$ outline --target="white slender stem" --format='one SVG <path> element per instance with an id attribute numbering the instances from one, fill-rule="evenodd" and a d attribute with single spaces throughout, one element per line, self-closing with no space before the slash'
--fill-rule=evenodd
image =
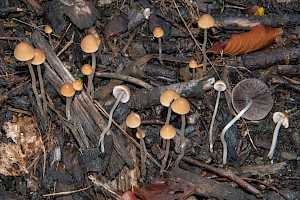
<path id="1" fill-rule="evenodd" d="M 41 94 L 43 102 L 43 108 L 45 115 L 47 112 L 47 102 L 45 94 L 43 79 L 41 71 L 41 66 L 39 65 L 37 65 L 37 69 L 38 75 L 40 86 Z"/>
<path id="2" fill-rule="evenodd" d="M 92 100 L 94 97 L 94 91 L 93 80 L 95 72 L 96 66 L 96 57 L 95 53 L 91 53 L 92 57 L 92 75 L 91 73 L 88 77 L 88 81 L 87 94 L 91 96 Z"/>
<path id="3" fill-rule="evenodd" d="M 281 119 L 276 125 L 275 129 L 274 130 L 272 141 L 271 147 L 268 154 L 268 158 L 271 159 L 273 158 L 274 153 L 277 141 L 279 131 L 283 121 L 285 120 L 283 119 Z"/>
<path id="4" fill-rule="evenodd" d="M 177 158 L 175 162 L 175 166 L 178 166 L 181 160 L 184 156 L 186 143 L 185 141 L 185 137 L 184 135 L 186 122 L 185 115 L 183 114 L 181 115 L 182 121 L 181 130 L 180 141 L 181 145 L 180 143 L 180 153 Z"/>
<path id="5" fill-rule="evenodd" d="M 161 38 L 158 38 L 159 52 L 159 60 L 162 65 L 164 65 L 162 58 L 162 42 Z"/>
<path id="6" fill-rule="evenodd" d="M 111 127 L 113 114 L 118 105 L 124 94 L 124 93 L 123 91 L 121 95 L 120 93 L 120 95 L 117 99 L 115 103 L 110 111 L 109 115 L 109 119 L 108 123 L 106 127 L 102 132 L 100 136 L 99 143 L 98 141 L 98 146 L 97 146 L 98 148 L 101 144 L 101 151 L 103 154 L 104 150 L 104 137 L 106 133 L 109 129 Z"/>
<path id="7" fill-rule="evenodd" d="M 223 164 L 225 165 L 227 162 L 227 144 L 225 140 L 225 134 L 230 127 L 238 120 L 239 120 L 241 116 L 247 112 L 252 105 L 253 104 L 253 100 L 251 98 L 250 101 L 248 103 L 245 108 L 244 108 L 225 126 L 221 133 L 221 134 L 220 138 L 223 145 Z"/>
<path id="8" fill-rule="evenodd" d="M 204 29 L 204 39 L 203 44 L 201 50 L 202 50 L 203 58 L 203 73 L 206 74 L 206 67 L 207 61 L 207 57 L 205 49 L 206 49 L 207 37 L 207 29 Z"/>
<path id="9" fill-rule="evenodd" d="M 210 152 L 213 152 L 213 127 L 214 123 L 218 108 L 220 96 L 221 91 L 218 91 L 217 96 L 217 98 L 213 114 L 212 119 L 210 126 L 209 133 L 209 144 Z"/>
<path id="10" fill-rule="evenodd" d="M 168 158 L 169 151 L 170 147 L 170 139 L 169 139 L 167 140 L 166 141 L 166 148 L 164 157 L 162 161 L 161 170 L 160 168 L 160 173 L 162 176 L 164 169 L 165 169 Z"/>

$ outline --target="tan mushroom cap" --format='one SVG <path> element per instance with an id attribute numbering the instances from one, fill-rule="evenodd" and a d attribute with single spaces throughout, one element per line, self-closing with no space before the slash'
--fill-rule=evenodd
<path id="1" fill-rule="evenodd" d="M 162 28 L 161 27 L 158 27 L 154 28 L 153 32 L 153 36 L 156 38 L 161 38 L 164 34 L 164 32 Z"/>
<path id="2" fill-rule="evenodd" d="M 83 84 L 82 80 L 76 79 L 78 80 L 75 80 L 72 84 L 74 89 L 78 91 L 82 90 L 83 88 Z"/>
<path id="3" fill-rule="evenodd" d="M 194 59 L 189 62 L 189 67 L 192 68 L 197 68 L 199 66 L 196 60 L 194 60 Z"/>
<path id="4" fill-rule="evenodd" d="M 125 124 L 126 122 L 127 127 L 131 128 L 135 128 L 139 127 L 141 123 L 141 119 L 139 115 L 140 114 L 134 113 L 136 112 L 131 112 L 126 118 Z"/>
<path id="5" fill-rule="evenodd" d="M 139 140 L 140 138 L 140 132 L 142 134 L 142 138 L 145 138 L 146 135 L 144 130 L 140 129 L 140 130 L 136 132 L 136 136 Z"/>
<path id="6" fill-rule="evenodd" d="M 219 80 L 214 83 L 214 89 L 217 91 L 221 91 L 219 92 L 224 91 L 226 90 L 226 84 L 223 80 Z"/>
<path id="7" fill-rule="evenodd" d="M 91 65 L 89 64 L 84 64 L 81 69 L 82 74 L 89 76 L 88 75 L 92 74 L 93 70 Z"/>
<path id="8" fill-rule="evenodd" d="M 44 32 L 48 34 L 52 33 L 53 31 L 52 27 L 48 25 L 46 25 L 44 29 Z"/>
<path id="9" fill-rule="evenodd" d="M 164 139 L 171 139 L 176 135 L 176 131 L 174 127 L 172 125 L 168 124 L 167 124 L 163 126 L 160 131 L 160 136 Z"/>
<path id="10" fill-rule="evenodd" d="M 113 90 L 113 96 L 116 98 L 118 98 L 120 94 L 121 96 L 123 93 L 123 95 L 120 101 L 123 103 L 124 103 L 128 102 L 130 98 L 131 92 L 129 87 L 125 85 L 118 85 L 114 87 Z"/>
<path id="11" fill-rule="evenodd" d="M 14 51 L 14 55 L 17 60 L 22 61 L 27 61 L 31 60 L 34 56 L 35 55 L 34 50 L 34 48 L 30 45 L 26 43 L 22 42 L 20 43 L 15 47 Z"/>
<path id="12" fill-rule="evenodd" d="M 82 39 L 81 43 L 81 47 L 82 49 L 85 53 L 93 53 L 97 51 L 99 47 L 99 43 L 100 43 L 99 39 L 93 35 L 87 35 Z"/>
<path id="13" fill-rule="evenodd" d="M 31 64 L 35 65 L 39 65 L 45 62 L 46 58 L 44 52 L 42 50 L 35 48 L 34 51 L 34 57 L 31 62 Z"/>
<path id="14" fill-rule="evenodd" d="M 64 83 L 61 87 L 60 92 L 63 96 L 68 97 L 72 97 L 75 93 L 75 89 L 74 89 L 72 84 L 68 82 Z"/>
<path id="15" fill-rule="evenodd" d="M 275 112 L 273 115 L 273 119 L 274 123 L 278 123 L 280 120 L 284 120 L 280 123 L 286 128 L 290 127 L 289 126 L 289 121 L 288 117 L 289 118 L 287 113 L 285 112 Z"/>
<path id="16" fill-rule="evenodd" d="M 169 89 L 168 89 L 163 92 L 162 93 L 160 96 L 160 102 L 163 106 L 168 107 L 169 107 L 172 101 L 176 99 L 180 98 L 180 96 L 176 91 Z"/>
<path id="17" fill-rule="evenodd" d="M 215 22 L 214 18 L 210 15 L 209 14 L 205 14 L 201 16 L 198 21 L 198 26 L 203 29 L 207 29 L 213 27 Z"/>
<path id="18" fill-rule="evenodd" d="M 181 97 L 175 100 L 174 101 L 171 106 L 172 109 L 175 113 L 183 115 L 181 114 L 187 114 L 190 110 L 190 105 L 189 103 L 185 98 Z"/>

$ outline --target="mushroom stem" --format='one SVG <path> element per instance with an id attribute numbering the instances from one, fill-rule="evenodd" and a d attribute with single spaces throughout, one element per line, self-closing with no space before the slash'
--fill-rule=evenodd
<path id="1" fill-rule="evenodd" d="M 31 75 L 32 83 L 32 87 L 34 94 L 35 95 L 38 107 L 39 110 L 42 115 L 44 116 L 44 112 L 43 111 L 41 102 L 36 86 L 36 79 L 35 74 L 34 72 L 30 61 L 27 61 L 28 67 Z"/>
<path id="2" fill-rule="evenodd" d="M 73 96 L 71 97 L 66 97 L 66 114 L 67 120 L 71 120 L 71 114 L 70 109 Z"/>
<path id="3" fill-rule="evenodd" d="M 48 33 L 48 35 L 49 43 L 52 49 L 54 48 L 52 43 L 51 34 L 52 33 Z"/>
<path id="4" fill-rule="evenodd" d="M 94 97 L 94 90 L 93 81 L 92 83 L 95 72 L 96 66 L 96 57 L 95 53 L 91 53 L 92 57 L 92 71 L 93 69 L 92 75 L 91 73 L 88 77 L 88 84 L 87 91 L 88 95 L 90 95 L 93 100 Z"/>
<path id="5" fill-rule="evenodd" d="M 111 127 L 113 114 L 119 103 L 125 93 L 126 92 L 122 92 L 122 94 L 118 96 L 118 97 L 115 103 L 111 109 L 109 115 L 109 120 L 107 126 L 103 130 L 100 136 L 100 138 L 97 146 L 98 148 L 101 144 L 101 151 L 103 154 L 104 150 L 104 137 L 106 133 L 109 129 Z"/>
<path id="6" fill-rule="evenodd" d="M 181 142 L 180 147 L 180 153 L 177 158 L 175 162 L 175 166 L 178 166 L 179 164 L 179 163 L 184 156 L 186 143 L 185 141 L 185 137 L 184 135 L 186 122 L 185 115 L 183 114 L 181 114 L 182 122 L 181 127 L 180 142 Z"/>
<path id="7" fill-rule="evenodd" d="M 37 65 L 37 69 L 38 75 L 40 86 L 41 94 L 43 102 L 43 105 L 44 113 L 48 112 L 47 111 L 47 102 L 45 94 L 44 86 L 41 70 L 41 66 L 39 65 Z"/>
<path id="8" fill-rule="evenodd" d="M 218 91 L 217 96 L 217 98 L 213 114 L 212 119 L 210 126 L 209 133 L 209 144 L 210 152 L 213 152 L 213 127 L 214 123 L 218 108 L 220 96 L 221 91 Z"/>
<path id="9" fill-rule="evenodd" d="M 204 39 L 203 44 L 201 50 L 202 50 L 203 58 L 203 73 L 206 74 L 206 67 L 207 61 L 207 57 L 205 49 L 206 49 L 207 37 L 207 29 L 204 29 Z"/>
<path id="10" fill-rule="evenodd" d="M 162 58 L 162 39 L 160 38 L 158 38 L 159 52 L 159 60 L 162 65 L 164 65 Z"/>
<path id="11" fill-rule="evenodd" d="M 193 68 L 192 71 L 192 80 L 194 80 L 196 72 L 196 68 Z"/>
<path id="12" fill-rule="evenodd" d="M 223 164 L 224 166 L 227 162 L 227 144 L 225 140 L 225 134 L 230 127 L 238 120 L 239 120 L 241 116 L 247 112 L 252 105 L 253 104 L 253 100 L 251 98 L 248 103 L 238 114 L 238 115 L 235 116 L 224 128 L 221 133 L 221 134 L 220 138 L 223 145 Z"/>
<path id="13" fill-rule="evenodd" d="M 161 175 L 163 174 L 163 170 L 165 169 L 169 153 L 170 145 L 170 139 L 163 139 L 166 140 L 166 145 L 164 159 L 163 157 L 162 164 L 160 169 L 160 173 Z"/>
<path id="14" fill-rule="evenodd" d="M 141 162 L 141 171 L 142 177 L 145 177 L 146 175 L 146 157 L 147 159 L 146 154 L 146 146 L 142 135 L 142 131 L 138 126 L 137 129 L 140 139 L 140 146 Z"/>
<path id="15" fill-rule="evenodd" d="M 283 119 L 281 119 L 276 125 L 276 126 L 274 130 L 272 141 L 271 147 L 268 154 L 268 158 L 271 159 L 273 158 L 274 153 L 277 141 L 279 130 L 281 126 L 283 121 L 285 120 Z"/>

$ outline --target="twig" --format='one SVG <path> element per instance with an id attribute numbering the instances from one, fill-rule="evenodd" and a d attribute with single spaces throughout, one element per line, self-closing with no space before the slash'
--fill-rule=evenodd
<path id="1" fill-rule="evenodd" d="M 87 177 L 97 186 L 101 187 L 110 192 L 110 194 L 111 194 L 117 199 L 121 199 L 121 195 L 120 197 L 116 192 L 111 189 L 107 183 L 103 183 L 94 177 L 94 176 L 91 175 Z"/>
<path id="2" fill-rule="evenodd" d="M 57 196 L 60 195 L 67 195 L 83 191 L 88 189 L 92 187 L 94 185 L 92 185 L 88 186 L 88 187 L 76 190 L 70 191 L 61 192 L 48 194 L 43 195 L 43 197 Z"/>
<path id="3" fill-rule="evenodd" d="M 60 56 L 70 45 L 71 47 L 72 42 L 73 44 L 75 32 L 73 32 L 72 36 L 69 42 L 65 45 L 63 49 L 61 50 L 60 51 L 57 55 L 58 56 Z"/>

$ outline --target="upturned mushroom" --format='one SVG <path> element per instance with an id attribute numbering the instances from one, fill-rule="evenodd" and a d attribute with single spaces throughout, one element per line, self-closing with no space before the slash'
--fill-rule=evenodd
<path id="1" fill-rule="evenodd" d="M 275 112 L 273 115 L 273 120 L 276 124 L 273 135 L 271 147 L 268 154 L 268 158 L 271 159 L 273 158 L 274 153 L 276 145 L 279 132 L 281 126 L 288 128 L 289 127 L 289 123 L 288 114 L 285 112 Z"/>
<path id="2" fill-rule="evenodd" d="M 113 114 L 118 105 L 120 101 L 123 103 L 124 103 L 128 102 L 130 98 L 131 92 L 129 87 L 125 85 L 118 85 L 113 88 L 113 96 L 117 99 L 115 103 L 111 109 L 109 115 L 109 120 L 107 126 L 103 130 L 100 136 L 100 138 L 98 144 L 98 148 L 101 144 L 101 152 L 104 152 L 104 137 L 107 132 L 109 129 L 111 127 Z"/>
<path id="3" fill-rule="evenodd" d="M 223 80 L 219 80 L 214 83 L 214 88 L 218 93 L 217 92 L 217 97 L 215 106 L 213 114 L 212 119 L 210 126 L 209 133 L 209 142 L 210 152 L 213 152 L 213 128 L 214 122 L 217 112 L 219 103 L 220 95 L 221 92 L 226 90 L 226 85 L 224 81 Z"/>
<path id="4" fill-rule="evenodd" d="M 43 80 L 41 69 L 41 64 L 45 62 L 46 58 L 44 52 L 42 50 L 35 48 L 34 51 L 35 56 L 34 57 L 31 62 L 32 65 L 36 65 L 37 67 L 38 77 L 40 85 L 41 95 L 43 102 L 43 107 L 44 115 L 47 111 L 47 102 L 45 92 Z"/>
<path id="5" fill-rule="evenodd" d="M 39 96 L 36 85 L 36 77 L 33 69 L 31 64 L 31 60 L 33 59 L 35 55 L 34 48 L 30 45 L 26 43 L 22 42 L 15 47 L 14 51 L 14 55 L 17 60 L 27 62 L 28 67 L 31 75 L 32 83 L 32 89 L 34 93 L 40 113 L 43 115 L 43 110 L 40 97 Z"/>
<path id="6" fill-rule="evenodd" d="M 227 131 L 236 121 L 242 117 L 249 120 L 260 120 L 266 117 L 271 110 L 273 106 L 273 101 L 270 90 L 267 85 L 263 82 L 257 79 L 245 79 L 236 85 L 232 92 L 232 101 L 233 107 L 238 114 L 225 126 L 221 133 L 220 139 L 223 145 L 223 164 L 227 164 L 227 144 L 225 140 L 225 134 Z"/>
<path id="7" fill-rule="evenodd" d="M 86 53 L 91 53 L 92 57 L 92 73 L 88 76 L 88 80 L 87 93 L 93 100 L 94 96 L 93 77 L 94 77 L 96 66 L 96 56 L 95 52 L 98 51 L 100 40 L 96 37 L 93 35 L 86 35 L 82 40 L 81 42 L 81 46 L 82 50 Z"/>
<path id="8" fill-rule="evenodd" d="M 209 14 L 205 14 L 201 16 L 198 21 L 198 26 L 203 29 L 204 29 L 204 38 L 202 48 L 201 48 L 203 56 L 203 73 L 206 74 L 206 70 L 207 58 L 206 51 L 207 35 L 207 31 L 208 29 L 213 27 L 215 22 L 214 18 L 210 15 Z"/>
<path id="9" fill-rule="evenodd" d="M 159 60 L 162 65 L 164 65 L 162 58 L 162 40 L 161 38 L 163 37 L 164 33 L 163 29 L 161 27 L 158 27 L 154 28 L 153 32 L 153 36 L 158 39 L 159 51 Z"/>
<path id="10" fill-rule="evenodd" d="M 70 106 L 71 106 L 73 95 L 74 97 L 75 91 L 72 84 L 68 82 L 65 83 L 61 86 L 60 91 L 61 95 L 65 96 L 66 98 L 66 114 L 67 120 L 71 120 Z"/>
<path id="11" fill-rule="evenodd" d="M 185 146 L 186 148 L 185 136 L 184 136 L 186 121 L 185 114 L 187 114 L 190 110 L 190 105 L 188 101 L 185 98 L 181 97 L 177 99 L 171 104 L 171 106 L 172 110 L 176 113 L 181 115 L 182 122 L 181 126 L 180 143 L 180 153 L 178 156 L 178 157 L 175 162 L 175 166 L 178 166 L 179 163 L 184 156 Z"/>
<path id="12" fill-rule="evenodd" d="M 176 135 L 176 131 L 174 127 L 173 126 L 169 124 L 165 124 L 161 129 L 160 131 L 160 135 L 163 139 L 167 141 L 166 144 L 165 153 L 164 157 L 162 161 L 161 169 L 160 170 L 160 174 L 162 174 L 164 169 L 165 169 L 168 157 L 170 146 L 170 139 L 171 139 Z"/>

